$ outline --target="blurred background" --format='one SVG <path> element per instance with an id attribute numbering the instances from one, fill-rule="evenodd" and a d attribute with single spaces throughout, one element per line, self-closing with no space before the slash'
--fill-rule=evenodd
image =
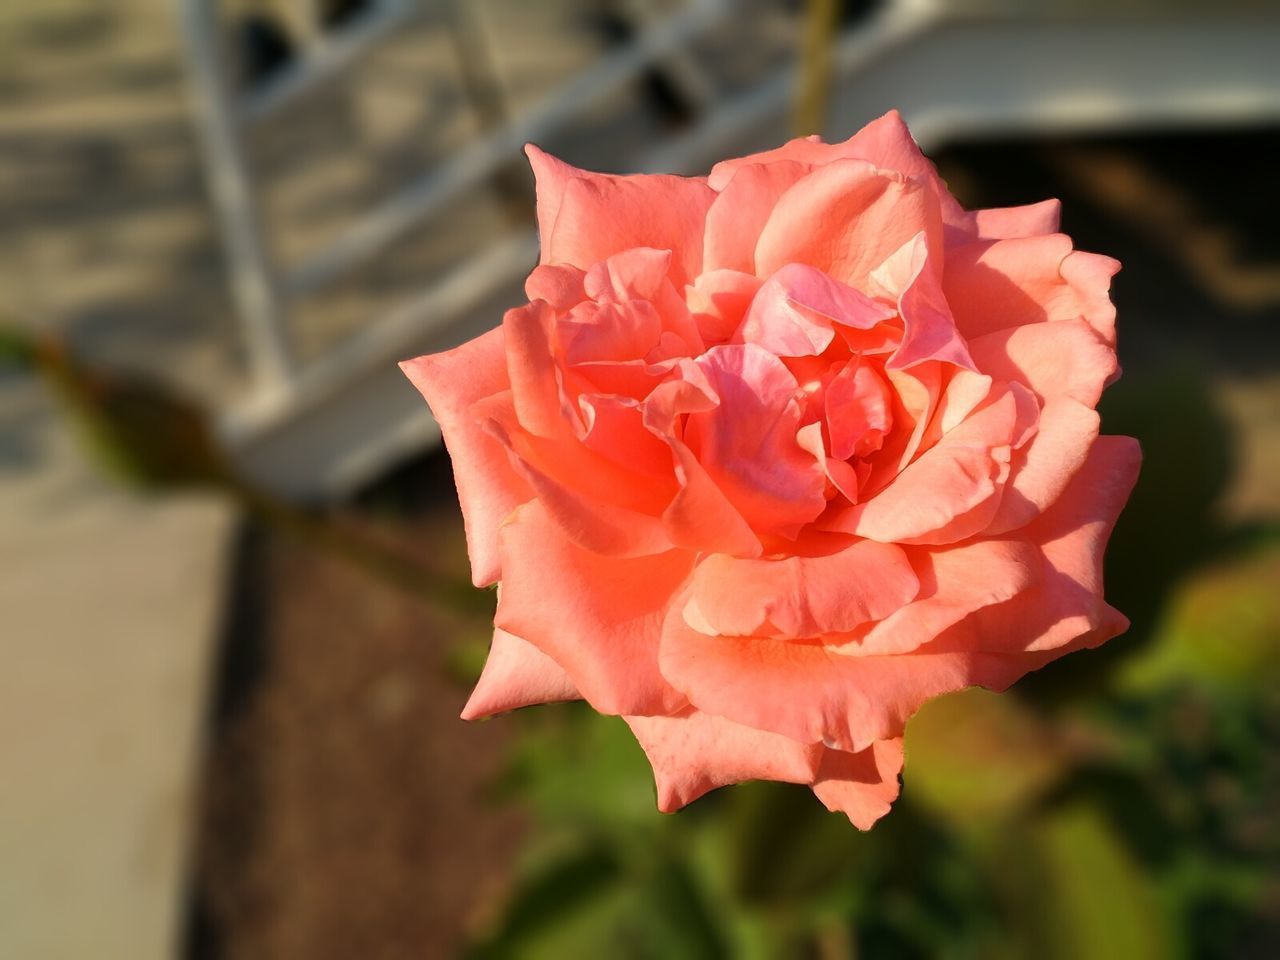
<path id="1" fill-rule="evenodd" d="M 1280 9 L 1241 0 L 911 0 L 3 0 L 0 20 L 0 958 L 655 957 L 1276 958 L 1280 953 Z M 1103 401 L 1105 431 L 1140 437 L 1146 466 L 1108 554 L 1108 598 L 1134 621 L 1125 637 L 1047 667 L 999 698 L 977 691 L 936 700 L 910 723 L 904 798 L 871 834 L 858 834 L 799 787 L 757 783 L 717 791 L 674 818 L 657 814 L 649 767 L 623 724 L 570 703 L 472 725 L 456 719 L 487 650 L 492 595 L 468 587 L 461 519 L 435 425 L 394 361 L 460 342 L 498 321 L 535 259 L 532 182 L 519 149 L 528 140 L 594 170 L 704 172 L 713 161 L 816 131 L 837 140 L 896 106 L 966 207 L 1060 199 L 1076 245 L 1123 260 L 1115 288 L 1124 376 Z"/>

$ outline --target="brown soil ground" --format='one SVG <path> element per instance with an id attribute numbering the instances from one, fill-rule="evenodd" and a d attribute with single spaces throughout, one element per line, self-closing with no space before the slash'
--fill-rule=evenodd
<path id="1" fill-rule="evenodd" d="M 477 642 L 486 623 L 434 607 L 370 579 L 366 573 L 287 536 L 250 525 L 242 538 L 207 761 L 188 951 L 191 956 L 243 957 L 380 958 L 451 956 L 480 910 L 497 899 L 521 833 L 521 815 L 486 799 L 511 728 L 500 723 L 463 724 L 458 718 L 468 686 L 448 664 L 456 643 Z M 366 515 L 384 511 L 401 489 L 417 491 L 398 532 L 424 557 L 465 576 L 461 525 L 445 458 L 437 454 L 384 485 Z"/>

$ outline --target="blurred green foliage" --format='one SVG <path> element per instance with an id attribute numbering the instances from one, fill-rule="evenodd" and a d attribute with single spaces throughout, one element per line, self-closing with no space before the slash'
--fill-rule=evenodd
<path id="1" fill-rule="evenodd" d="M 536 823 L 505 909 L 474 939 L 472 957 L 797 958 L 1172 958 L 1280 956 L 1280 736 L 1280 535 L 1265 525 L 1228 530 L 1213 509 L 1231 472 L 1229 437 L 1203 384 L 1190 366 L 1124 381 L 1110 393 L 1103 416 L 1109 432 L 1135 434 L 1145 445 L 1145 470 L 1108 555 L 1108 597 L 1135 620 L 1130 633 L 1099 650 L 1067 657 L 998 696 L 978 689 L 930 702 L 908 725 L 904 793 L 892 812 L 868 834 L 823 809 L 805 788 L 768 782 L 718 790 L 673 817 L 657 815 L 649 765 L 622 722 L 570 703 L 520 713 L 521 735 L 499 794 L 531 809 Z"/>

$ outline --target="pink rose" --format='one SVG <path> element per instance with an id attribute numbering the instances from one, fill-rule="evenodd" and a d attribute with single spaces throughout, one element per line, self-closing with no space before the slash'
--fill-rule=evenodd
<path id="1" fill-rule="evenodd" d="M 897 797 L 904 724 L 926 699 L 973 685 L 999 689 L 1064 653 L 1101 644 L 1128 625 L 1102 598 L 1102 550 L 1139 469 L 1140 449 L 1132 438 L 1100 436 L 1096 401 L 1117 370 L 1109 286 L 1117 262 L 1077 250 L 1058 230 L 1058 203 L 964 212 L 892 112 L 836 146 L 811 138 L 715 166 L 707 178 L 602 175 L 576 169 L 531 146 L 542 254 L 525 287 L 530 302 L 507 312 L 500 327 L 460 347 L 403 364 L 437 416 L 453 460 L 476 585 L 500 584 L 493 649 L 463 716 L 473 718 L 540 702 L 582 697 L 602 713 L 623 715 L 653 763 L 661 810 L 670 811 L 719 786 L 756 777 L 809 784 L 822 802 L 867 829 Z"/>

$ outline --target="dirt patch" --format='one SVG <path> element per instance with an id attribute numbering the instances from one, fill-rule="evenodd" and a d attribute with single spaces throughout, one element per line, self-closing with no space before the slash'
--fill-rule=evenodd
<path id="1" fill-rule="evenodd" d="M 214 707 L 203 794 L 187 955 L 198 957 L 441 957 L 454 955 L 468 926 L 501 892 L 522 831 L 520 815 L 486 797 L 511 730 L 502 724 L 466 724 L 458 719 L 467 687 L 448 667 L 449 650 L 487 630 L 484 622 L 451 614 L 380 585 L 342 561 L 251 524 L 243 536 Z M 412 539 L 425 558 L 457 568 L 465 562 L 460 519 L 443 457 L 433 457 L 395 479 L 365 507 L 389 515 L 383 524 Z"/>

